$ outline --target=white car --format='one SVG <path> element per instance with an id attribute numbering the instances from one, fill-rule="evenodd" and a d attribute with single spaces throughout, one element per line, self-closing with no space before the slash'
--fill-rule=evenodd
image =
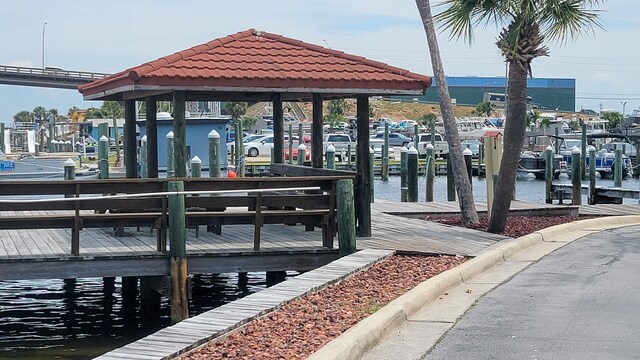
<path id="1" fill-rule="evenodd" d="M 249 157 L 266 156 L 270 156 L 271 150 L 274 146 L 274 135 L 268 135 L 251 142 L 249 142 L 244 144 L 244 154 Z M 297 146 L 298 137 L 294 136 L 293 138 L 296 148 Z M 287 147 L 288 141 L 288 136 L 285 136 L 285 147 Z"/>
<path id="2" fill-rule="evenodd" d="M 245 136 L 242 140 L 244 144 L 256 141 L 266 136 L 265 134 L 256 134 L 252 135 L 249 135 Z M 234 141 L 227 143 L 227 151 L 228 155 L 230 155 L 232 146 L 236 146 Z"/>

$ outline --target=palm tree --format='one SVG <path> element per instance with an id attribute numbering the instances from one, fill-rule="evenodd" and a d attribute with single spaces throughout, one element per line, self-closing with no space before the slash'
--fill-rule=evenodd
<path id="1" fill-rule="evenodd" d="M 446 136 L 449 147 L 449 155 L 454 175 L 455 184 L 458 195 L 460 209 L 463 223 L 467 224 L 478 223 L 479 220 L 475 206 L 470 180 L 467 174 L 466 166 L 462 152 L 461 143 L 455 121 L 452 102 L 450 97 L 439 50 L 436 33 L 431 13 L 429 0 L 416 0 L 416 4 L 423 22 L 428 44 L 434 76 L 435 76 L 440 103 L 441 113 L 443 118 Z"/>
<path id="2" fill-rule="evenodd" d="M 600 27 L 597 11 L 593 8 L 603 1 L 597 0 L 445 0 L 442 4 L 446 9 L 434 17 L 446 29 L 450 30 L 452 38 L 472 40 L 474 26 L 494 22 L 503 27 L 495 43 L 508 64 L 508 80 L 507 109 L 504 134 L 503 155 L 496 188 L 500 189 L 494 197 L 488 231 L 496 233 L 504 231 L 515 184 L 515 178 L 526 127 L 526 85 L 527 76 L 532 75 L 531 62 L 536 58 L 549 55 L 549 50 L 545 43 L 546 38 L 562 44 L 569 39 L 574 39 L 586 32 L 593 30 L 594 26 Z"/>
<path id="3" fill-rule="evenodd" d="M 482 102 L 477 105 L 475 109 L 476 112 L 481 115 L 491 116 L 491 112 L 493 111 L 494 105 L 490 102 L 486 101 L 488 102 Z"/>

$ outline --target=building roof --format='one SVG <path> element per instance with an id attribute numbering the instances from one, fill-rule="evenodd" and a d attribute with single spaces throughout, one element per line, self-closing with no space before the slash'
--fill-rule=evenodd
<path id="1" fill-rule="evenodd" d="M 274 93 L 305 94 L 307 98 L 310 93 L 344 96 L 360 94 L 379 95 L 395 94 L 420 95 L 431 85 L 432 78 L 375 61 L 278 35 L 251 29 L 196 46 L 123 71 L 78 87 L 85 99 L 117 99 L 142 97 L 151 93 L 157 94 L 168 93 L 175 90 L 216 93 Z"/>

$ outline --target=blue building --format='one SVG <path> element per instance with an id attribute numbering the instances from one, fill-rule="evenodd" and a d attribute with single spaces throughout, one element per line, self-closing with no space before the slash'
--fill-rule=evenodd
<path id="1" fill-rule="evenodd" d="M 540 108 L 551 109 L 556 109 L 566 111 L 575 111 L 576 84 L 575 79 L 561 78 L 529 78 L 527 81 L 527 95 L 531 97 L 533 104 Z M 484 93 L 500 93 L 504 94 L 506 82 L 504 77 L 477 77 L 469 76 L 467 77 L 447 77 L 446 79 L 451 97 L 460 105 L 472 105 L 474 106 L 483 101 L 483 97 Z M 432 87 L 427 90 L 426 95 L 417 98 L 421 101 L 438 102 L 437 85 L 434 78 Z M 417 97 L 401 97 L 404 99 L 414 99 Z"/>
<path id="2" fill-rule="evenodd" d="M 202 165 L 203 169 L 208 169 L 209 161 L 208 155 L 209 151 L 208 139 L 208 135 L 212 130 L 216 130 L 220 135 L 220 141 L 221 167 L 224 171 L 227 167 L 227 153 L 226 142 L 227 134 L 226 127 L 230 120 L 228 117 L 200 117 L 194 118 L 186 117 L 186 135 L 187 157 L 190 161 L 194 156 L 198 156 L 202 161 Z M 158 113 L 157 119 L 158 159 L 158 167 L 166 169 L 167 163 L 167 142 L 166 135 L 173 130 L 173 118 L 167 113 Z M 146 121 L 142 119 L 137 121 L 140 131 L 140 137 L 146 135 Z"/>

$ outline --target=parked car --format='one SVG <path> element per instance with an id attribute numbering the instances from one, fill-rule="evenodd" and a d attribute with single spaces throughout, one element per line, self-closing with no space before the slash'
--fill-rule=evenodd
<path id="1" fill-rule="evenodd" d="M 271 150 L 274 146 L 274 135 L 268 135 L 261 138 L 251 142 L 244 144 L 244 154 L 249 157 L 266 156 L 270 156 Z M 298 138 L 294 136 L 293 139 L 297 144 Z M 285 136 L 285 144 L 288 140 L 288 137 Z"/>
<path id="2" fill-rule="evenodd" d="M 292 151 L 292 157 L 294 161 L 297 161 L 298 157 L 298 148 L 293 146 Z M 306 147 L 308 148 L 305 151 L 305 160 L 309 161 L 310 159 L 310 147 Z M 288 161 L 289 159 L 289 153 L 288 148 L 284 148 L 284 160 Z"/>
<path id="3" fill-rule="evenodd" d="M 400 133 L 394 133 L 396 132 L 392 133 L 389 133 L 389 143 L 390 147 L 399 146 L 407 146 L 411 141 L 412 143 L 412 139 Z M 384 141 L 384 130 L 381 132 L 377 132 L 375 136 L 375 139 L 383 139 Z"/>
<path id="4" fill-rule="evenodd" d="M 444 138 L 443 134 L 436 133 L 434 136 L 434 152 L 435 156 L 445 157 L 448 156 L 449 150 L 448 144 Z M 432 139 L 432 134 L 430 133 L 418 134 L 418 147 L 417 149 L 420 157 L 426 157 L 426 149 L 427 145 L 431 143 Z"/>
<path id="5" fill-rule="evenodd" d="M 384 144 L 384 139 L 376 138 L 371 138 L 369 141 L 371 147 L 373 147 L 374 151 L 374 159 L 377 160 L 381 160 L 382 158 L 382 148 Z M 395 160 L 394 152 L 391 149 L 388 153 L 388 156 L 390 160 Z"/>
<path id="6" fill-rule="evenodd" d="M 253 135 L 249 135 L 245 136 L 242 140 L 244 145 L 245 144 L 256 141 L 266 136 L 265 134 L 255 134 Z M 227 143 L 227 151 L 228 155 L 230 155 L 232 146 L 235 146 L 235 141 L 232 141 Z"/>

